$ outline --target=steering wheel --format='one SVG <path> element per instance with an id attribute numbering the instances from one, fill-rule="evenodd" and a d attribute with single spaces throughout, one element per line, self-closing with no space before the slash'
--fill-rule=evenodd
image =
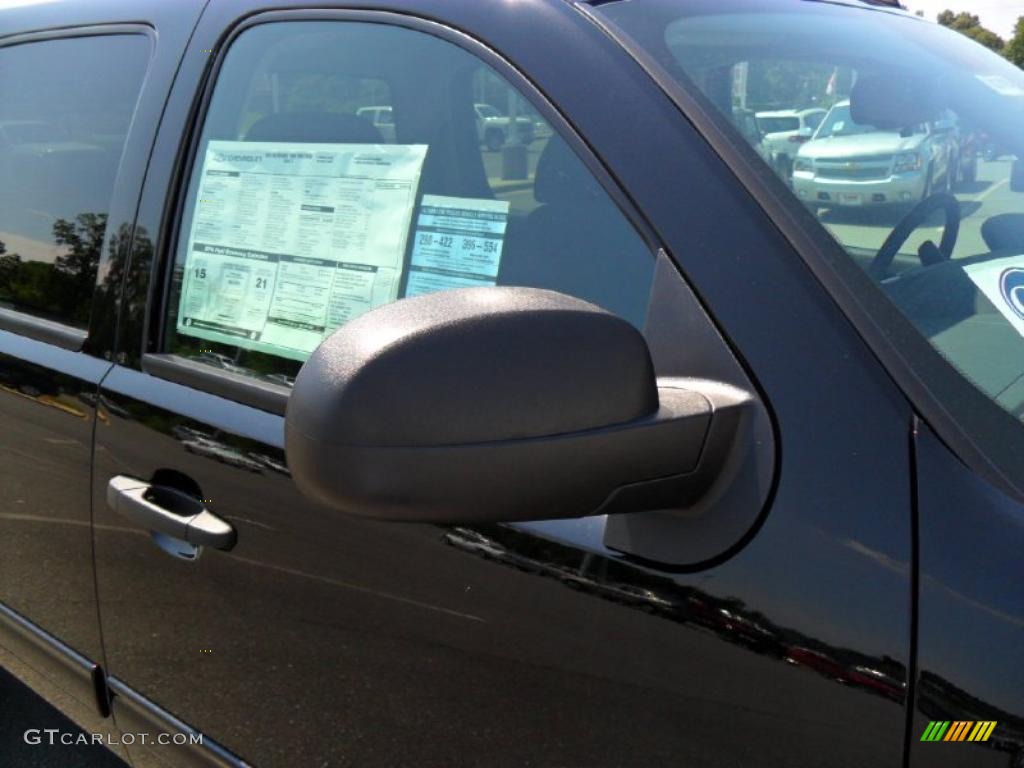
<path id="1" fill-rule="evenodd" d="M 937 210 L 943 211 L 945 220 L 942 238 L 938 247 L 929 239 L 919 248 L 918 255 L 924 267 L 951 258 L 959 233 L 961 218 L 959 201 L 952 195 L 947 193 L 937 193 L 922 200 L 903 218 L 886 239 L 871 264 L 870 271 L 877 279 L 885 276 L 901 246 L 903 246 L 913 232 L 925 222 Z"/>

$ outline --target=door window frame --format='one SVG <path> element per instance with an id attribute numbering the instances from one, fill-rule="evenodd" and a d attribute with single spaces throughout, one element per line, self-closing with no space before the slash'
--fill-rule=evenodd
<path id="1" fill-rule="evenodd" d="M 575 154 L 613 202 L 647 248 L 653 262 L 663 246 L 654 229 L 619 182 L 571 122 L 523 72 L 482 41 L 435 20 L 395 11 L 336 9 L 293 9 L 262 12 L 234 22 L 222 35 L 197 90 L 184 134 L 180 138 L 176 167 L 169 181 L 163 217 L 151 268 L 148 298 L 142 332 L 140 368 L 151 375 L 283 416 L 289 393 L 288 388 L 212 367 L 164 352 L 174 266 L 192 173 L 197 160 L 201 136 L 221 69 L 233 42 L 246 31 L 260 25 L 285 22 L 345 22 L 382 24 L 430 35 L 462 49 L 492 69 L 519 93 Z M 190 51 L 203 43 L 191 40 Z"/>

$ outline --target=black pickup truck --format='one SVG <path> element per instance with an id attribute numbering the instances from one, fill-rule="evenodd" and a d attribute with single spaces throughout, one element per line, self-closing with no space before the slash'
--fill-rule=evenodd
<path id="1" fill-rule="evenodd" d="M 854 0 L 353 0 L 343 3 L 296 0 L 56 0 L 4 4 L 0 22 L 0 664 L 79 725 L 79 732 L 27 726 L 0 750 L 61 766 L 82 738 L 143 766 L 668 766 L 969 768 L 1022 765 L 1024 742 L 1024 165 L 1024 74 L 971 40 L 885 3 Z M 931 162 L 918 154 L 843 159 L 843 205 L 810 204 L 768 165 L 735 117 L 767 109 L 825 109 L 847 101 L 858 131 L 904 134 L 947 114 L 1009 148 L 1002 158 L 980 160 L 973 183 L 934 191 L 907 211 L 877 211 L 859 194 L 877 168 L 891 173 Z M 476 109 L 482 103 L 531 129 L 482 146 Z M 388 111 L 386 133 L 368 115 Z"/>

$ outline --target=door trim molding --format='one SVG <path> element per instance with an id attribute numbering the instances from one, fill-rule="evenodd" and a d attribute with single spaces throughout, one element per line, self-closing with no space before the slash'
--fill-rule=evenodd
<path id="1" fill-rule="evenodd" d="M 101 717 L 109 716 L 97 694 L 97 679 L 102 680 L 103 670 L 98 665 L 0 601 L 0 644 L 33 668 L 56 683 L 81 703 L 94 708 Z"/>
<path id="2" fill-rule="evenodd" d="M 173 715 L 114 676 L 107 678 L 107 684 L 112 698 L 115 717 L 122 731 L 179 734 L 202 739 L 200 744 L 176 744 L 160 745 L 161 750 L 173 750 L 175 763 L 200 768 L 253 768 L 251 765 L 225 747 Z M 137 750 L 141 745 L 127 745 Z"/>

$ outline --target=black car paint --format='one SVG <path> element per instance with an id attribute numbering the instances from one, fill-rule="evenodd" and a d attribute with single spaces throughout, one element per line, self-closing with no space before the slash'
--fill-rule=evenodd
<path id="1" fill-rule="evenodd" d="M 92 436 L 98 383 L 110 367 L 119 288 L 98 284 L 84 353 L 68 351 L 66 342 L 82 333 L 68 327 L 53 344 L 0 331 L 0 377 L 5 415 L 3 422 L 5 517 L 0 547 L 0 603 L 22 614 L 97 665 L 102 659 L 90 539 L 82 534 L 90 525 L 90 503 L 80 495 L 89 486 Z M 118 2 L 97 3 L 88 8 L 74 2 L 5 9 L 0 15 L 0 46 L 60 37 L 130 32 L 148 36 L 154 45 L 147 85 L 139 100 L 135 125 L 126 145 L 110 210 L 104 255 L 125 244 L 135 218 L 142 183 L 161 111 L 183 48 L 197 20 L 203 0 L 185 0 L 172 6 L 159 2 L 138 3 L 129 16 Z M 94 689 L 89 679 L 82 679 L 80 665 L 55 665 L 46 670 L 75 697 L 92 702 Z M 160 28 L 160 45 L 155 45 L 154 32 Z M 116 274 L 103 265 L 99 275 Z M 18 645 L 19 651 L 32 653 L 28 646 Z"/>
<path id="2" fill-rule="evenodd" d="M 786 240 L 665 95 L 615 44 L 566 4 L 528 0 L 515 3 L 391 2 L 387 10 L 435 19 L 491 46 L 527 75 L 585 139 L 680 268 L 744 363 L 774 412 L 779 449 L 777 485 L 762 525 L 725 559 L 694 572 L 674 572 L 617 555 L 601 546 L 601 518 L 465 531 L 343 518 L 305 501 L 282 471 L 283 418 L 141 373 L 141 356 L 156 349 L 162 266 L 168 260 L 177 176 L 203 76 L 231 24 L 262 8 L 257 1 L 211 3 L 178 67 L 178 58 L 198 6 L 175 4 L 83 6 L 65 3 L 0 14 L 3 30 L 143 20 L 156 29 L 157 50 L 138 123 L 155 125 L 174 76 L 151 158 L 141 145 L 121 165 L 125 178 L 146 179 L 136 221 L 130 182 L 120 186 L 126 204 L 112 208 L 109 265 L 125 276 L 116 342 L 117 291 L 98 292 L 86 353 L 90 375 L 56 383 L 65 392 L 91 388 L 107 368 L 102 402 L 96 432 L 92 511 L 104 658 L 92 609 L 50 618 L 35 602 L 7 603 L 107 668 L 114 688 L 128 685 L 254 764 L 737 765 L 898 765 L 976 765 L 1020 760 L 1021 680 L 989 666 L 967 641 L 959 656 L 948 621 L 978 637 L 1003 638 L 988 654 L 1010 660 L 1018 652 L 1024 599 L 1014 578 L 1020 550 L 1022 509 L 975 479 L 940 443 L 915 424 L 912 408 Z M 210 552 L 192 564 L 173 560 L 105 506 L 105 481 L 119 472 L 149 478 L 159 469 L 165 482 L 195 482 L 212 509 L 236 524 L 240 540 L 233 553 Z M 78 369 L 36 343 L 0 333 L 4 370 L 37 392 Z M 81 495 L 74 527 L 63 545 L 44 526 L 31 530 L 36 547 L 69 546 L 68 601 L 95 606 L 88 560 L 88 506 Z M 1004 719 L 993 744 L 917 744 L 927 719 Z M 242 456 L 265 455 L 274 460 L 260 473 L 188 452 L 172 430 L 184 426 L 203 432 Z M 686 339 L 664 325 L 648 331 L 658 373 L 686 371 Z M 152 729 L 126 692 L 113 703 L 122 730 Z M 18 445 L 46 438 L 22 396 L 5 391 L 13 413 L 33 426 Z M 915 563 L 921 572 L 916 675 L 912 673 Z M 35 463 L 23 480 L 41 489 L 53 485 L 53 468 Z M 950 614 L 949 590 L 970 600 L 969 623 Z M 50 580 L 34 557 L 17 571 Z M 86 452 L 73 460 L 80 485 L 89 473 Z M 856 667 L 876 669 L 882 684 L 868 684 Z M 913 500 L 917 500 L 919 551 L 915 556 Z M 616 114 L 635 116 L 626 130 Z"/>

